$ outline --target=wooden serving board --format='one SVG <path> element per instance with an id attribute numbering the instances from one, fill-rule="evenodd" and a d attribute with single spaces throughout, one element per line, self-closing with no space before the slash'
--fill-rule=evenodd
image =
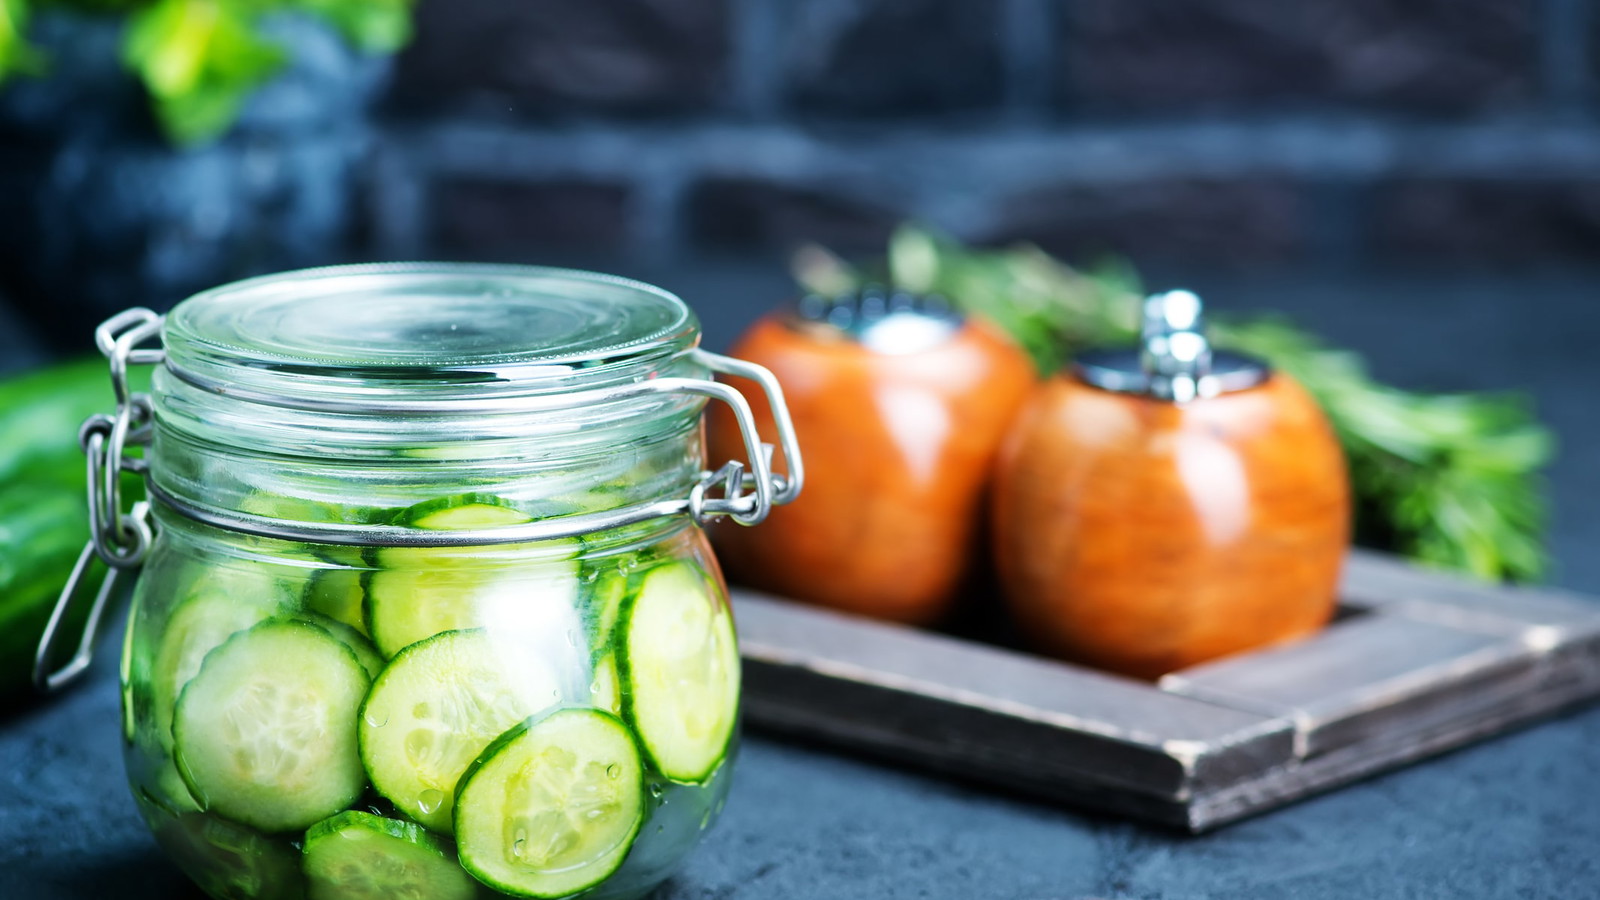
<path id="1" fill-rule="evenodd" d="M 745 662 L 745 719 L 754 727 L 806 736 L 1044 796 L 1199 832 L 1492 735 L 1600 695 L 1600 601 L 1556 591 L 1485 586 L 1419 569 L 1386 556 L 1356 551 L 1348 561 L 1342 586 L 1342 614 L 1322 633 L 1295 644 L 1241 655 L 1168 675 L 1153 685 L 974 641 L 867 620 L 740 590 L 733 591 Z"/>

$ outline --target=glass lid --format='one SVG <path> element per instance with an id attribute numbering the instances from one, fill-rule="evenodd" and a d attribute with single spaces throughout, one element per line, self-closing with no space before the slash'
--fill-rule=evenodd
<path id="1" fill-rule="evenodd" d="M 313 269 L 242 281 L 204 292 L 179 304 L 166 318 L 163 337 L 170 369 L 188 380 L 214 388 L 241 383 L 290 398 L 298 394 L 424 392 L 433 397 L 468 389 L 499 394 L 564 390 L 638 378 L 698 343 L 700 324 L 677 296 L 650 285 L 611 276 L 571 270 L 501 265 L 409 263 Z"/>

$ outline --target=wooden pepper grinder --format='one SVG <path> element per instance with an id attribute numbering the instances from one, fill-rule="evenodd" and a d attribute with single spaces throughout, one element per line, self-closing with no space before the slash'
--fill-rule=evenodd
<path id="1" fill-rule="evenodd" d="M 870 289 L 840 297 L 809 296 L 794 309 L 765 316 L 736 343 L 731 353 L 769 368 L 782 384 L 807 468 L 807 489 L 795 503 L 774 511 L 759 529 L 721 523 L 711 533 L 732 580 L 787 596 L 879 618 L 923 625 L 942 616 L 960 591 L 974 557 L 987 484 L 1001 440 L 1037 378 L 1030 360 L 1011 340 L 986 323 L 963 318 L 940 299 Z M 713 410 L 707 421 L 711 458 L 743 458 L 739 430 L 724 410 Z M 764 398 L 735 381 L 751 402 L 763 434 L 772 427 Z"/>
<path id="2" fill-rule="evenodd" d="M 996 558 L 1009 604 L 1019 623 L 1048 652 L 1137 677 L 1151 678 L 1204 661 L 1311 633 L 1329 620 L 1349 532 L 1350 506 L 1347 470 L 1334 433 L 1314 401 L 1295 381 L 1251 358 L 1211 350 L 1202 329 L 1200 300 L 1190 292 L 1176 291 L 1147 299 L 1141 349 L 1090 352 L 1079 356 L 1069 372 L 1045 382 L 1024 410 L 1001 452 L 993 499 Z"/>

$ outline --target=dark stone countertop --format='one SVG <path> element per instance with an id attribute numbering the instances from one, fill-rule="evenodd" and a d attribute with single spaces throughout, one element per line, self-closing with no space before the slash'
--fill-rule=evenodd
<path id="1" fill-rule="evenodd" d="M 1600 711 L 1590 708 L 1202 836 L 1189 837 L 1054 807 L 815 748 L 749 735 L 726 817 L 658 898 L 997 898 L 1027 900 L 1098 898 L 1580 898 L 1600 895 Z M 1560 434 L 1565 452 L 1554 467 L 1556 583 L 1600 594 L 1600 398 L 1600 315 L 1592 276 L 1551 274 L 1513 278 L 1197 279 L 1190 283 L 1220 307 L 1276 307 L 1288 310 L 1330 338 L 1368 353 L 1379 375 L 1406 386 L 1527 389 Z M 124 787 L 119 756 L 114 665 L 103 660 L 91 683 L 47 706 L 0 720 L 0 771 L 7 797 L 0 805 L 0 898 L 38 900 L 115 896 L 121 900 L 197 897 L 147 838 Z M 763 304 L 786 290 L 776 269 L 724 268 L 693 272 L 637 270 L 683 293 L 707 320 L 708 345 L 721 347 Z"/>

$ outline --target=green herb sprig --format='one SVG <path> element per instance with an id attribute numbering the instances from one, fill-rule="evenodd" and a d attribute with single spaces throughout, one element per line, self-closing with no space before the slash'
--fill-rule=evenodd
<path id="1" fill-rule="evenodd" d="M 249 95 L 279 72 L 295 50 L 271 40 L 263 31 L 263 21 L 274 14 L 299 13 L 323 19 L 363 52 L 389 53 L 405 45 L 411 34 L 411 0 L 0 0 L 0 84 L 13 75 L 49 77 L 51 60 L 26 40 L 31 11 L 49 7 L 69 9 L 81 14 L 127 17 L 122 43 L 122 62 L 146 86 L 158 124 L 176 145 L 195 145 L 218 137 L 234 123 Z"/>
<path id="2" fill-rule="evenodd" d="M 1349 464 L 1357 512 L 1357 541 L 1488 580 L 1535 580 L 1547 566 L 1544 534 L 1547 507 L 1540 471 L 1552 455 L 1553 437 L 1533 416 L 1525 399 L 1515 395 L 1413 393 L 1374 382 L 1355 353 L 1330 347 L 1280 318 L 1267 316 L 1217 316 L 1211 329 L 1215 344 L 1261 357 L 1305 386 L 1321 405 L 1338 434 Z M 1076 269 L 1030 245 L 994 250 L 971 249 L 922 228 L 904 225 L 893 234 L 885 260 L 857 268 L 818 247 L 806 247 L 794 257 L 795 278 L 808 290 L 833 294 L 868 281 L 885 281 L 910 291 L 942 294 L 963 310 L 989 319 L 1011 334 L 1032 356 L 1042 374 L 1053 373 L 1077 351 L 1093 345 L 1128 344 L 1137 339 L 1142 291 L 1137 275 L 1126 263 L 1110 263 L 1091 269 Z"/>

